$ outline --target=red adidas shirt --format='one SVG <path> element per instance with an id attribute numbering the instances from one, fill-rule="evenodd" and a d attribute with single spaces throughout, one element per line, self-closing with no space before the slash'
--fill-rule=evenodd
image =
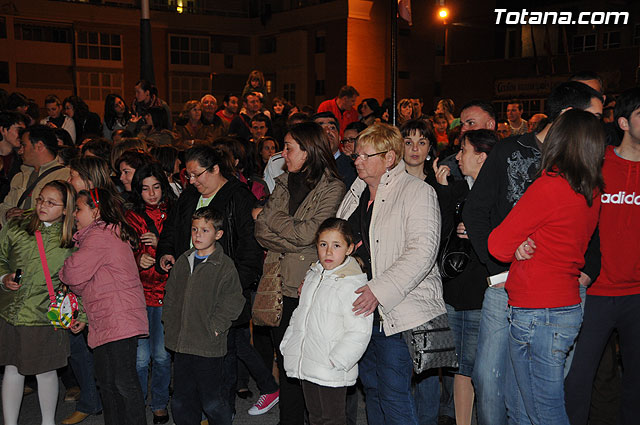
<path id="1" fill-rule="evenodd" d="M 604 164 L 602 170 L 605 183 L 605 192 L 601 197 L 602 206 L 599 222 L 600 246 L 602 262 L 600 275 L 588 290 L 588 295 L 611 296 L 619 296 L 640 294 L 640 162 L 629 161 L 619 157 L 615 152 L 613 147 L 609 146 L 606 151 Z"/>
<path id="2" fill-rule="evenodd" d="M 597 223 L 601 200 L 597 196 L 590 208 L 587 204 L 585 198 L 575 192 L 564 178 L 544 173 L 526 191 L 522 197 L 501 224 L 493 230 L 488 241 L 489 252 L 497 259 L 504 262 L 512 262 L 505 287 L 509 298 L 509 305 L 527 308 L 552 308 L 580 304 L 578 281 L 580 270 L 584 265 L 584 255 Z M 537 246 L 533 259 L 521 261 L 515 260 L 515 251 L 530 236 Z"/>

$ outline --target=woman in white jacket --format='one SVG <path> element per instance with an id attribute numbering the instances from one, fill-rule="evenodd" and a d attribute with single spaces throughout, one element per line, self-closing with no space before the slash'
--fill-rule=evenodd
<path id="1" fill-rule="evenodd" d="M 352 310 L 352 304 L 358 296 L 355 291 L 367 282 L 367 278 L 354 258 L 349 256 L 354 248 L 352 232 L 347 222 L 341 219 L 329 218 L 323 222 L 317 233 L 316 240 L 319 261 L 307 272 L 301 292 L 299 305 L 295 310 L 280 346 L 284 359 L 284 366 L 287 376 L 301 380 L 310 424 L 346 424 L 345 408 L 347 387 L 355 384 L 358 374 L 357 363 L 365 351 L 370 339 L 372 327 L 372 316 L 355 315 Z"/>
<path id="2" fill-rule="evenodd" d="M 446 313 L 442 292 L 442 286 L 436 260 L 440 237 L 440 213 L 436 194 L 433 188 L 423 181 L 407 173 L 402 159 L 404 152 L 404 140 L 398 129 L 386 124 L 377 124 L 369 127 L 360 134 L 356 143 L 354 156 L 358 177 L 345 196 L 338 210 L 337 217 L 348 219 L 356 235 L 356 241 L 362 241 L 355 254 L 363 260 L 369 281 L 357 291 L 360 295 L 354 303 L 355 314 L 374 315 L 371 340 L 359 365 L 360 376 L 365 392 L 368 425 L 418 425 L 415 402 L 411 393 L 412 360 L 402 333 Z"/>

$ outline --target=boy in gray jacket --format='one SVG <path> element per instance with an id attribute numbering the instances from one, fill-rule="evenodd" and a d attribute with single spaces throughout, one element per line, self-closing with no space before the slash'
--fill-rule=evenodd
<path id="1" fill-rule="evenodd" d="M 193 248 L 182 254 L 173 267 L 166 285 L 166 294 L 164 299 L 163 318 L 165 330 L 165 344 L 168 349 L 175 352 L 174 365 L 174 392 L 171 404 L 175 425 L 190 425 L 200 422 L 202 410 L 210 423 L 231 425 L 232 411 L 222 391 L 223 369 L 223 359 L 227 350 L 227 334 L 233 320 L 240 315 L 245 303 L 238 274 L 232 260 L 225 255 L 218 241 L 222 236 L 223 215 L 206 207 L 196 210 L 192 217 L 191 236 Z"/>

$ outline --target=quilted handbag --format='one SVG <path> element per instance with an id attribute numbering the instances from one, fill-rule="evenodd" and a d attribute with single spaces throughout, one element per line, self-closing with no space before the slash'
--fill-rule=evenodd
<path id="1" fill-rule="evenodd" d="M 254 324 L 260 326 L 268 326 L 275 327 L 279 326 L 282 317 L 283 305 L 283 296 L 282 292 L 283 280 L 281 274 L 280 260 L 264 264 L 262 276 L 258 286 L 252 309 L 252 319 Z"/>
<path id="2" fill-rule="evenodd" d="M 412 358 L 415 373 L 418 374 L 429 369 L 444 367 L 458 368 L 458 364 L 457 355 L 455 349 L 454 335 L 449 326 L 446 312 L 425 323 L 410 330 L 403 332 L 403 337 L 409 349 Z"/>

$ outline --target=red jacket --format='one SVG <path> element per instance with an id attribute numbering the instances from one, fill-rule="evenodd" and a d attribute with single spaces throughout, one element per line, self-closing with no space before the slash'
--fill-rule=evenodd
<path id="1" fill-rule="evenodd" d="M 493 230 L 488 241 L 489 250 L 494 257 L 503 262 L 512 262 L 505 287 L 509 298 L 509 305 L 527 308 L 551 308 L 568 306 L 580 303 L 578 280 L 580 270 L 584 265 L 584 255 L 597 223 L 600 206 L 600 197 L 594 197 L 592 207 L 588 206 L 584 197 L 574 192 L 564 178 L 545 173 L 534 181 L 501 224 Z M 515 251 L 529 236 L 536 243 L 536 250 L 532 259 L 520 261 L 515 260 Z"/>
<path id="2" fill-rule="evenodd" d="M 118 230 L 102 221 L 97 221 L 75 233 L 74 237 L 78 250 L 66 259 L 59 273 L 60 280 L 69 286 L 72 291 L 82 297 L 83 306 L 87 313 L 89 329 L 88 340 L 89 347 L 93 348 L 112 342 L 138 336 L 148 336 L 148 320 L 142 287 L 132 251 L 128 243 L 122 241 L 118 235 Z"/>
<path id="3" fill-rule="evenodd" d="M 601 270 L 599 276 L 587 292 L 589 295 L 604 296 L 622 296 L 640 294 L 640 265 L 637 242 L 640 237 L 640 162 L 629 161 L 619 157 L 615 152 L 613 146 L 608 146 L 602 171 L 605 183 L 605 192 L 601 197 L 602 206 L 599 223 L 599 227 L 601 258 Z"/>
<path id="4" fill-rule="evenodd" d="M 341 111 L 336 102 L 336 98 L 322 102 L 319 106 L 317 112 L 332 112 L 338 120 L 340 127 L 339 131 L 340 135 L 340 138 L 342 138 L 345 129 L 349 124 L 353 122 L 358 121 L 358 113 L 353 107 L 349 110 L 345 111 Z"/>
<path id="5" fill-rule="evenodd" d="M 146 305 L 154 307 L 162 306 L 164 297 L 165 287 L 168 275 L 157 272 L 154 266 L 147 269 L 141 269 L 138 262 L 143 253 L 156 257 L 156 248 L 150 245 L 146 245 L 141 243 L 138 248 L 134 253 L 144 291 Z M 147 205 L 145 211 L 148 216 L 154 223 L 159 234 L 162 232 L 164 223 L 167 217 L 167 212 L 164 204 L 160 206 L 151 206 Z M 127 221 L 133 228 L 136 232 L 138 236 L 151 231 L 142 215 L 130 209 L 126 214 Z"/>

